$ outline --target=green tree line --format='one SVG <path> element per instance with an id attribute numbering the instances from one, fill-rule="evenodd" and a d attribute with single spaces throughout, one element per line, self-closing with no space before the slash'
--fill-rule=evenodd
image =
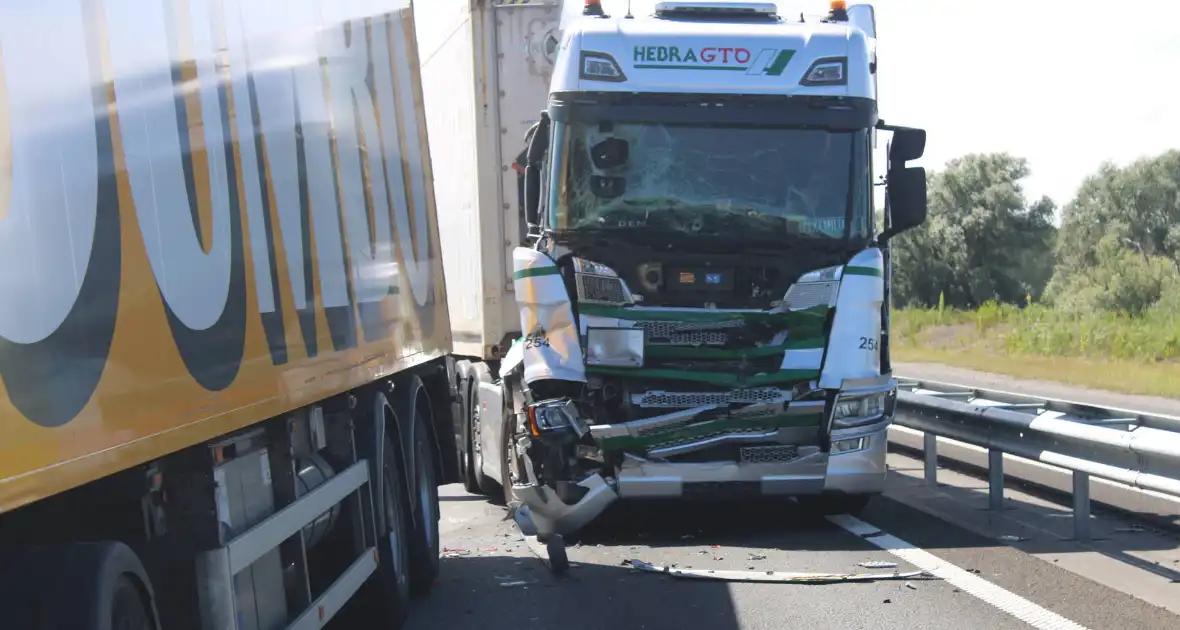
<path id="1" fill-rule="evenodd" d="M 1075 315 L 1100 312 L 1136 317 L 1150 312 L 1180 313 L 1180 150 L 1173 150 L 1119 167 L 1108 162 L 1084 180 L 1075 197 L 1062 206 L 1060 226 L 1053 224 L 1057 205 L 1047 197 L 1029 200 L 1021 184 L 1030 173 L 1026 160 L 1008 153 L 970 154 L 951 160 L 940 170 L 928 173 L 928 218 L 924 225 L 898 237 L 893 243 L 894 271 L 893 297 L 895 307 L 975 309 L 989 302 L 1026 306 L 1030 301 Z"/>

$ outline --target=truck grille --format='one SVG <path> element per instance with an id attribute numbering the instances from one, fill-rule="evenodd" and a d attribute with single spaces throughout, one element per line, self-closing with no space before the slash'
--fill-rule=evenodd
<path id="1" fill-rule="evenodd" d="M 796 283 L 789 288 L 784 300 L 786 307 L 790 309 L 806 309 L 821 305 L 832 306 L 839 287 L 839 282 L 823 282 L 821 283 Z"/>
<path id="2" fill-rule="evenodd" d="M 575 275 L 579 302 L 594 303 L 616 305 L 624 304 L 629 301 L 621 278 L 580 273 Z"/>
<path id="3" fill-rule="evenodd" d="M 772 446 L 753 446 L 740 448 L 740 454 L 741 462 L 753 464 L 764 463 L 780 463 L 793 461 L 798 458 L 798 447 L 791 445 L 776 445 Z"/>
<path id="4" fill-rule="evenodd" d="M 715 392 L 672 392 L 655 390 L 632 395 L 632 403 L 642 408 L 688 408 L 709 405 L 745 404 L 772 402 L 778 400 L 785 400 L 787 395 L 786 391 L 771 387 Z"/>
<path id="5" fill-rule="evenodd" d="M 676 322 L 650 321 L 636 321 L 634 326 L 642 328 L 646 331 L 649 344 L 660 345 L 724 345 L 728 340 L 728 335 L 724 329 L 733 329 L 742 327 L 744 323 L 738 319 L 732 322 L 706 323 L 697 324 Z"/>
<path id="6" fill-rule="evenodd" d="M 732 435 L 763 434 L 772 435 L 774 433 L 760 427 L 755 428 L 735 428 L 712 432 L 691 437 L 680 438 L 676 438 L 654 444 L 650 447 L 649 451 L 656 451 L 676 446 L 698 443 L 725 436 Z"/>

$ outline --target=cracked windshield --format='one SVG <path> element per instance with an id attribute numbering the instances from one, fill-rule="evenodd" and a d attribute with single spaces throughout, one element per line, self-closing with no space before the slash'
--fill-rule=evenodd
<path id="1" fill-rule="evenodd" d="M 568 229 L 648 227 L 690 233 L 729 234 L 744 238 L 782 233 L 844 238 L 850 214 L 855 217 L 851 236 L 862 236 L 867 231 L 868 189 L 867 132 L 834 132 L 816 129 L 749 127 L 745 128 L 649 124 L 570 124 L 570 157 L 566 225 Z"/>

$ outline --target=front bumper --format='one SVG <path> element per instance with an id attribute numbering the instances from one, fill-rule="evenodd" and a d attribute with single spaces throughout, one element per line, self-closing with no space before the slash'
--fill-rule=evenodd
<path id="1" fill-rule="evenodd" d="M 596 518 L 611 504 L 619 498 L 613 487 L 599 474 L 595 474 L 576 484 L 588 490 L 575 504 L 567 504 L 550 488 L 539 484 L 513 485 L 513 493 L 523 504 L 514 512 L 514 519 L 524 534 L 537 536 L 542 539 L 554 534 L 564 535 L 577 531 Z"/>
<path id="2" fill-rule="evenodd" d="M 832 431 L 832 453 L 829 458 L 824 488 L 824 492 L 855 494 L 876 494 L 884 491 L 886 479 L 887 431 L 892 419 L 887 418 L 875 424 L 849 429 Z M 862 445 L 862 449 L 837 452 L 840 446 Z"/>
<path id="3" fill-rule="evenodd" d="M 581 497 L 569 504 L 551 488 L 537 481 L 528 457 L 522 457 L 523 477 L 530 482 L 513 486 L 513 492 L 522 504 L 513 515 L 524 533 L 541 537 L 572 533 L 589 524 L 618 499 L 756 499 L 762 497 L 816 495 L 826 493 L 853 494 L 874 494 L 882 492 L 885 488 L 887 432 L 892 417 L 886 415 L 879 422 L 848 429 L 837 429 L 832 432 L 830 453 L 817 446 L 798 446 L 792 454 L 780 461 L 739 461 L 671 462 L 658 459 L 660 449 L 651 450 L 647 458 L 624 452 L 622 463 L 607 477 L 596 473 L 578 482 Z M 740 442 L 753 437 L 759 441 L 774 439 L 787 448 L 804 434 L 815 430 L 805 427 L 783 427 L 766 434 L 737 434 L 705 439 L 693 444 L 695 448 L 718 441 Z M 678 421 L 679 412 L 658 418 L 616 425 L 591 427 L 596 439 L 640 436 L 643 427 Z M 811 409 L 811 403 L 798 404 L 793 413 L 805 413 Z M 684 417 L 700 413 L 698 409 L 683 412 Z"/>

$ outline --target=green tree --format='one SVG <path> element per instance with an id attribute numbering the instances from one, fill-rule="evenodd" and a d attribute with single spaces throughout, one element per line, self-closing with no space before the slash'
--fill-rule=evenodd
<path id="1" fill-rule="evenodd" d="M 944 293 L 946 304 L 957 307 L 975 307 L 989 300 L 1023 304 L 1027 295 L 1039 298 L 1053 271 L 1052 250 L 1056 231 L 1052 223 L 1055 205 L 1047 196 L 1028 204 L 1020 182 L 1030 174 L 1026 160 L 1004 153 L 966 155 L 950 161 L 942 171 L 928 175 L 928 219 L 923 226 L 899 237 L 894 243 L 895 270 L 894 291 L 896 305 L 933 306 Z"/>
<path id="2" fill-rule="evenodd" d="M 1172 150 L 1158 156 L 1138 160 L 1120 168 L 1108 162 L 1084 180 L 1075 199 L 1065 206 L 1056 251 L 1056 265 L 1048 293 L 1055 304 L 1073 310 L 1107 310 L 1139 314 L 1180 285 L 1180 150 Z"/>

